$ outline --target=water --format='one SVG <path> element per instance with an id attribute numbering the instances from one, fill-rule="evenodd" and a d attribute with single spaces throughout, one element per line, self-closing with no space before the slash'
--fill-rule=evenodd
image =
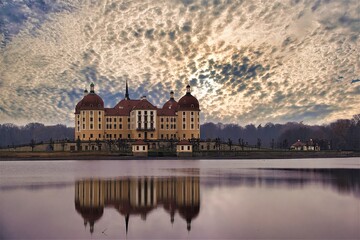
<path id="1" fill-rule="evenodd" d="M 36 161 L 0 162 L 0 239 L 81 239 L 92 238 L 113 239 L 117 238 L 140 239 L 148 238 L 157 239 L 261 239 L 360 239 L 360 158 L 355 158 L 342 159 L 263 160 L 204 160 L 84 161 Z"/>

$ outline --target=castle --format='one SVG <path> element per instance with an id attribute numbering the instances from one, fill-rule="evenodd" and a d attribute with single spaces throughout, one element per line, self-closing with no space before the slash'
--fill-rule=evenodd
<path id="1" fill-rule="evenodd" d="M 142 139 L 146 140 L 173 139 L 181 140 L 182 139 L 200 139 L 200 111 L 199 102 L 191 93 L 190 85 L 186 85 L 186 94 L 177 102 L 174 98 L 174 92 L 170 91 L 170 99 L 160 108 L 155 106 L 147 100 L 145 96 L 135 100 L 130 99 L 127 81 L 126 86 L 125 97 L 112 108 L 104 108 L 104 102 L 100 96 L 95 93 L 94 84 L 91 83 L 89 92 L 85 89 L 83 98 L 77 104 L 75 108 L 75 139 L 86 140 L 103 140 L 126 139 Z"/>

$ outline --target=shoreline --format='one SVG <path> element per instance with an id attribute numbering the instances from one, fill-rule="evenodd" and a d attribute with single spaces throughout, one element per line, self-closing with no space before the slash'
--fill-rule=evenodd
<path id="1" fill-rule="evenodd" d="M 360 152 L 348 151 L 333 151 L 315 152 L 293 151 L 241 151 L 239 152 L 197 152 L 193 154 L 196 156 L 188 157 L 166 156 L 155 156 L 141 157 L 129 155 L 125 155 L 124 153 L 114 152 L 0 152 L 0 161 L 47 161 L 51 160 L 55 161 L 66 160 L 175 160 L 179 159 L 198 160 L 205 159 L 212 160 L 231 159 L 235 160 L 250 159 L 292 159 L 315 158 L 345 158 L 360 157 Z"/>

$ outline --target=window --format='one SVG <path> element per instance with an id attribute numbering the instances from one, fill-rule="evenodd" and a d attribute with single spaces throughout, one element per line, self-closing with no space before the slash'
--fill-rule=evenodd
<path id="1" fill-rule="evenodd" d="M 109 121 L 112 122 L 112 118 L 109 118 Z"/>
<path id="2" fill-rule="evenodd" d="M 114 122 L 116 122 L 116 120 L 118 119 L 114 118 Z"/>
<path id="3" fill-rule="evenodd" d="M 83 129 L 85 129 L 85 124 L 83 124 Z"/>
<path id="4" fill-rule="evenodd" d="M 90 134 L 90 138 L 93 138 L 93 134 Z"/>
<path id="5" fill-rule="evenodd" d="M 161 139 L 164 139 L 164 137 L 162 133 L 161 135 Z"/>
<path id="6" fill-rule="evenodd" d="M 164 127 L 163 123 L 162 125 L 161 123 L 161 129 L 165 128 Z"/>
<path id="7" fill-rule="evenodd" d="M 165 121 L 163 120 L 165 119 L 161 118 L 161 122 Z"/>
<path id="8" fill-rule="evenodd" d="M 166 122 L 169 122 L 169 118 L 166 118 Z"/>
<path id="9" fill-rule="evenodd" d="M 191 134 L 191 138 L 194 138 L 194 134 Z"/>
<path id="10" fill-rule="evenodd" d="M 117 125 L 115 124 L 114 124 L 114 128 L 115 130 Z"/>
<path id="11" fill-rule="evenodd" d="M 77 124 L 80 125 L 80 121 L 77 121 Z"/>
<path id="12" fill-rule="evenodd" d="M 153 138 L 153 134 L 151 132 L 151 138 Z"/>
<path id="13" fill-rule="evenodd" d="M 122 138 L 122 134 L 120 134 L 119 138 Z"/>
<path id="14" fill-rule="evenodd" d="M 181 150 L 184 150 L 184 146 L 181 146 Z"/>
<path id="15" fill-rule="evenodd" d="M 191 122 L 194 122 L 194 118 L 191 118 Z"/>
<path id="16" fill-rule="evenodd" d="M 119 121 L 122 122 L 122 118 L 120 118 Z"/>
<path id="17" fill-rule="evenodd" d="M 185 139 L 186 138 L 186 134 L 183 134 L 183 138 Z"/>
<path id="18" fill-rule="evenodd" d="M 112 138 L 112 134 L 109 134 L 109 138 L 111 139 Z"/>
<path id="19" fill-rule="evenodd" d="M 131 139 L 131 135 L 129 133 L 128 135 L 128 139 Z"/>
<path id="20" fill-rule="evenodd" d="M 144 115 L 147 115 L 147 111 L 144 111 Z"/>
<path id="21" fill-rule="evenodd" d="M 145 151 L 145 146 L 143 146 L 143 150 Z"/>
<path id="22" fill-rule="evenodd" d="M 101 118 L 98 118 L 98 121 L 101 122 Z"/>
<path id="23" fill-rule="evenodd" d="M 115 140 L 117 136 L 115 133 L 114 136 Z"/>
<path id="24" fill-rule="evenodd" d="M 99 123 L 98 128 L 101 129 L 101 124 L 100 125 Z"/>
<path id="25" fill-rule="evenodd" d="M 176 124 L 174 124 L 174 129 L 176 129 Z"/>
<path id="26" fill-rule="evenodd" d="M 90 121 L 93 121 L 93 117 L 90 117 Z"/>
<path id="27" fill-rule="evenodd" d="M 101 134 L 98 134 L 98 138 L 100 139 L 101 138 Z"/>
<path id="28" fill-rule="evenodd" d="M 194 112 L 191 112 L 192 117 L 194 114 Z"/>
<path id="29" fill-rule="evenodd" d="M 90 115 L 93 115 L 93 111 L 90 111 Z"/>
<path id="30" fill-rule="evenodd" d="M 83 134 L 83 138 L 85 138 L 85 136 L 87 135 Z"/>
<path id="31" fill-rule="evenodd" d="M 80 115 L 77 115 L 78 120 L 80 117 Z"/>
<path id="32" fill-rule="evenodd" d="M 85 118 L 83 118 L 83 122 L 85 122 Z"/>
<path id="33" fill-rule="evenodd" d="M 187 121 L 185 120 L 187 119 L 183 118 L 183 122 Z"/>
<path id="34" fill-rule="evenodd" d="M 169 124 L 166 124 L 166 129 L 169 129 Z"/>
<path id="35" fill-rule="evenodd" d="M 183 123 L 183 129 L 187 128 L 186 127 L 185 123 L 184 125 Z"/>
<path id="36" fill-rule="evenodd" d="M 90 124 L 90 129 L 93 129 L 93 124 Z"/>
<path id="37" fill-rule="evenodd" d="M 141 133 L 139 133 L 138 136 L 138 138 L 141 138 Z"/>
<path id="38" fill-rule="evenodd" d="M 185 112 L 183 112 L 183 116 L 185 116 Z"/>
<path id="39" fill-rule="evenodd" d="M 153 111 L 150 111 L 150 115 L 153 115 Z"/>
<path id="40" fill-rule="evenodd" d="M 194 129 L 194 124 L 191 124 L 191 129 Z"/>
<path id="41" fill-rule="evenodd" d="M 190 150 L 190 146 L 187 146 L 187 150 Z"/>
<path id="42" fill-rule="evenodd" d="M 136 150 L 139 150 L 139 146 L 136 146 Z"/>
<path id="43" fill-rule="evenodd" d="M 101 111 L 99 111 L 98 113 L 99 117 L 101 115 Z"/>

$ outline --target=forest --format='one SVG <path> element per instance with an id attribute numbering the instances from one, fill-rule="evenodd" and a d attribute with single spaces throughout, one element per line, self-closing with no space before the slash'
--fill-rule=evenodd
<path id="1" fill-rule="evenodd" d="M 245 126 L 241 126 L 237 124 L 207 123 L 201 125 L 200 130 L 202 140 L 211 140 L 220 139 L 223 143 L 240 144 L 277 149 L 287 149 L 298 140 L 305 142 L 311 139 L 320 146 L 322 150 L 360 150 L 360 114 L 356 114 L 350 119 L 340 119 L 328 124 L 320 125 L 311 125 L 295 122 L 290 122 L 283 124 L 268 123 L 264 125 L 258 125 L 250 124 Z M 32 142 L 45 142 L 61 140 L 74 140 L 74 128 L 59 124 L 50 126 L 39 123 L 30 123 L 24 126 L 19 126 L 7 123 L 8 124 L 0 124 L 0 147 L 15 146 L 29 144 Z"/>

